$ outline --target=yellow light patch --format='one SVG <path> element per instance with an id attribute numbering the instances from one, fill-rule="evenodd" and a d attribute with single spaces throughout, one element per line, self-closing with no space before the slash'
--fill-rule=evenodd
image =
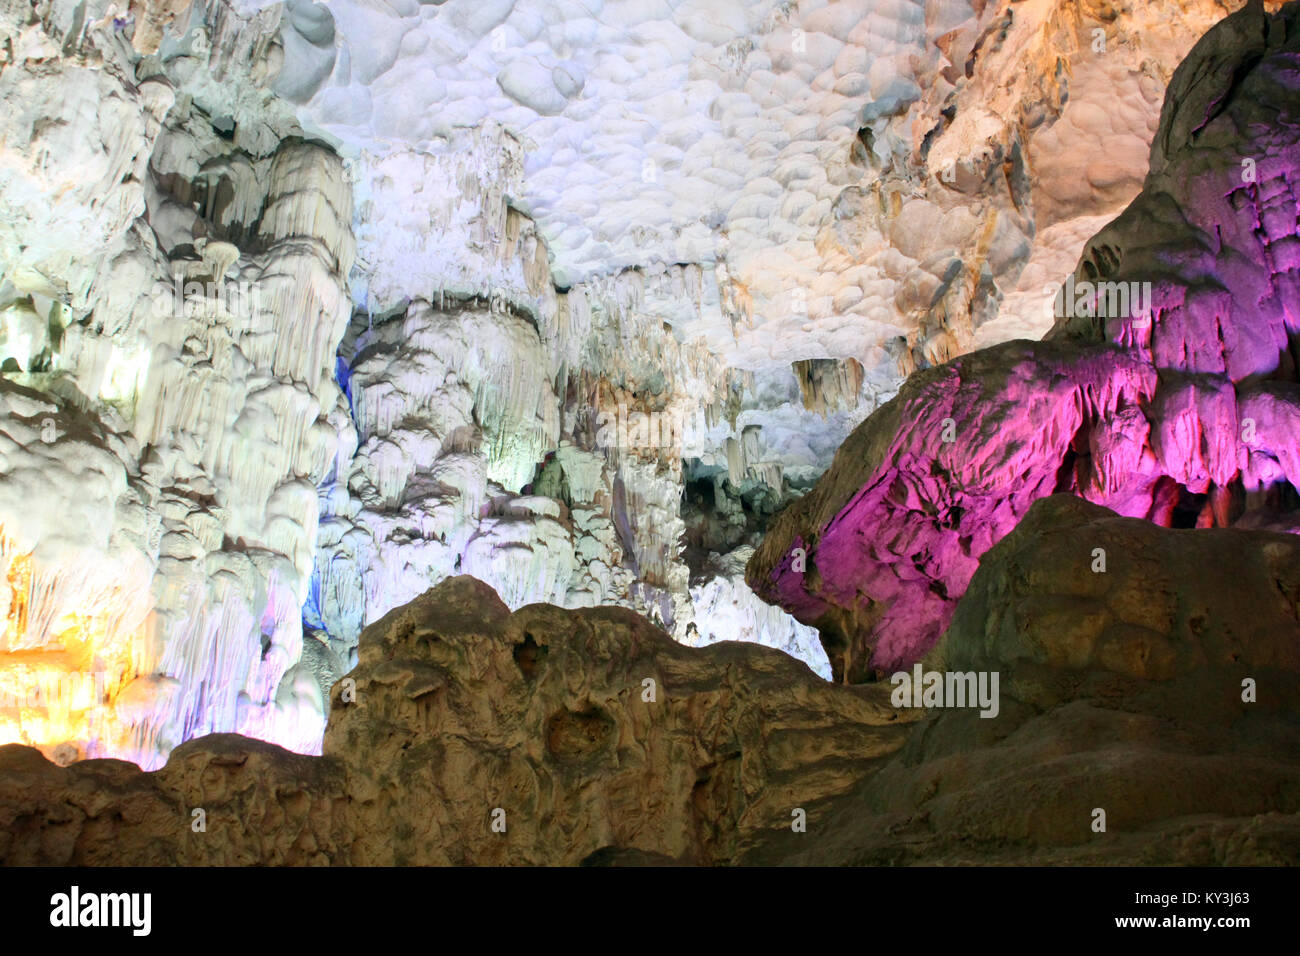
<path id="1" fill-rule="evenodd" d="M 129 759 L 133 751 L 132 728 L 116 718 L 116 699 L 139 673 L 145 628 L 123 634 L 117 624 L 135 596 L 113 591 L 96 593 L 96 605 L 60 615 L 47 629 L 48 638 L 39 644 L 30 632 L 36 575 L 32 555 L 20 552 L 0 532 L 0 573 L 4 574 L 0 606 L 6 608 L 0 660 L 0 744 L 19 743 L 39 748 L 46 756 L 61 763 L 89 756 L 120 756 Z"/>

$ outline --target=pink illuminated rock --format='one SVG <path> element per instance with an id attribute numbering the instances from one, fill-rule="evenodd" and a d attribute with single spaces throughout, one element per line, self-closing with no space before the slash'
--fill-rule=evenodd
<path id="1" fill-rule="evenodd" d="M 1011 342 L 912 375 L 897 397 L 857 428 L 815 489 L 778 517 L 747 568 L 748 581 L 758 594 L 820 628 L 837 680 L 860 682 L 919 660 L 943 634 L 982 554 L 1013 528 L 1035 499 L 1066 491 L 1125 515 L 1172 526 L 1294 527 L 1300 462 L 1300 310 L 1300 228 L 1294 184 L 1300 177 L 1300 115 L 1289 105 L 1297 101 L 1300 13 L 1293 9 L 1273 16 L 1254 5 L 1223 21 L 1198 44 L 1172 80 L 1143 193 L 1092 241 L 1060 301 L 1057 324 L 1043 343 Z"/>

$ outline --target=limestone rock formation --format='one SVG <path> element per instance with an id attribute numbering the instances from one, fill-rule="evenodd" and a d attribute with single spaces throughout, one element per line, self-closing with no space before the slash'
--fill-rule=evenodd
<path id="1" fill-rule="evenodd" d="M 1292 183 L 1300 166 L 1300 121 L 1289 108 L 1298 91 L 1290 64 L 1300 50 L 1300 15 L 1293 6 L 1274 16 L 1254 4 L 1222 22 L 1201 41 L 1174 75 L 1152 153 L 1152 170 L 1140 198 L 1092 242 L 1082 264 L 1057 297 L 1061 318 L 1049 342 L 1011 342 L 912 376 L 894 400 L 858 427 L 814 490 L 779 516 L 747 570 L 754 591 L 820 628 L 838 680 L 867 681 L 876 670 L 911 665 L 939 639 L 983 552 L 1011 529 L 1036 497 L 1067 491 L 1126 514 L 1170 526 L 1295 527 L 1300 472 L 1296 471 L 1300 393 L 1295 350 L 1300 328 L 1291 306 L 1297 266 L 1285 253 L 1300 232 Z"/>
<path id="2" fill-rule="evenodd" d="M 511 609 L 542 599 L 577 608 L 614 603 L 646 615 L 681 642 L 700 645 L 735 636 L 788 650 L 830 675 L 812 627 L 754 596 L 739 568 L 777 510 L 812 487 L 850 431 L 915 369 L 1050 323 L 1042 306 L 1092 234 L 1138 192 L 1165 84 L 1196 37 L 1245 0 L 689 0 L 668 4 L 503 0 L 371 5 L 367 0 L 20 0 L 0 4 L 0 563 L 0 740 L 33 743 L 58 760 L 114 755 L 157 768 L 180 742 L 206 733 L 239 731 L 307 753 L 320 750 L 330 685 L 354 663 L 361 630 L 443 578 L 465 572 L 489 582 Z M 1275 495 L 1269 467 L 1287 468 L 1288 399 L 1270 386 L 1240 405 L 1259 427 L 1258 493 Z M 1276 257 L 1277 194 L 1258 205 Z M 949 598 L 916 599 L 932 631 Z M 1185 415 L 1152 448 L 1186 441 Z M 1253 509 L 1244 521 L 1287 522 L 1286 515 Z M 973 556 L 944 578 L 958 590 Z M 1205 463 L 1220 475 L 1222 446 Z"/>
<path id="3" fill-rule="evenodd" d="M 117 755 L 156 768 L 180 741 L 214 731 L 242 731 L 307 753 L 320 750 L 327 688 L 352 661 L 362 626 L 461 570 L 489 579 L 512 607 L 543 599 L 580 606 L 617 602 L 651 614 L 684 640 L 696 614 L 679 545 L 684 464 L 734 477 L 733 500 L 767 480 L 781 492 L 783 463 L 803 482 L 839 439 L 834 432 L 779 459 L 752 431 L 743 457 L 727 452 L 732 372 L 682 330 L 716 312 L 716 280 L 698 263 L 647 263 L 558 290 L 539 228 L 509 200 L 523 192 L 524 140 L 492 120 L 449 136 L 436 150 L 346 156 L 293 114 L 303 57 L 329 72 L 336 52 L 333 14 L 319 4 L 246 6 L 219 0 L 110 10 L 107 0 L 57 1 L 0 8 L 0 322 L 0 611 L 0 740 L 35 743 L 60 759 Z M 744 636 L 820 655 L 804 626 L 754 600 L 733 566 L 707 602 L 737 610 Z"/>
<path id="4" fill-rule="evenodd" d="M 132 5 L 132 17 L 100 17 L 93 6 L 6 4 L 0 12 L 0 33 L 14 60 L 0 70 L 4 171 L 0 189 L 0 323 L 5 324 L 5 415 L 0 420 L 0 570 L 4 575 L 5 640 L 0 650 L 0 734 L 39 744 L 61 757 L 117 755 L 154 767 L 183 740 L 214 731 L 240 731 L 306 751 L 317 749 L 325 720 L 321 689 L 302 667 L 301 613 L 314 563 L 318 486 L 337 455 L 337 419 L 347 411 L 332 375 L 336 346 L 351 312 L 346 283 L 354 256 L 351 185 L 338 155 L 280 116 L 240 125 L 213 89 L 194 83 L 193 58 L 158 36 L 177 9 L 174 4 Z M 266 24 L 222 6 L 211 16 L 213 69 L 237 88 L 237 68 L 224 71 L 219 61 L 267 46 Z M 124 38 L 133 16 L 136 51 Z"/>
<path id="5" fill-rule="evenodd" d="M 1300 858 L 1300 587 L 1300 540 L 1293 535 L 1228 529 L 1166 530 L 1064 494 L 1036 502 L 1015 530 L 985 554 L 945 636 L 925 665 L 952 672 L 1000 672 L 1001 704 L 996 720 L 962 709 L 935 710 L 888 765 L 822 819 L 816 846 L 785 838 L 786 862 L 830 864 L 964 864 L 1295 865 Z M 1105 551 L 1105 572 L 1095 572 L 1095 548 Z M 1095 830 L 1098 809 L 1105 811 L 1105 832 Z"/>
<path id="6" fill-rule="evenodd" d="M 320 865 L 339 861 L 338 848 L 349 845 L 354 832 L 340 768 L 317 757 L 302 756 L 265 742 L 228 734 L 215 734 L 189 741 L 173 750 L 165 767 L 148 774 L 129 762 L 95 758 L 59 768 L 33 749 L 18 745 L 0 746 L 0 775 L 5 782 L 9 832 L 0 838 L 0 855 L 7 865 L 165 866 L 222 865 Z"/>
<path id="7" fill-rule="evenodd" d="M 165 769 L 145 774 L 118 760 L 90 760 L 59 769 L 28 747 L 0 747 L 0 859 L 7 863 L 134 864 L 580 864 L 647 858 L 684 863 L 730 862 L 767 830 L 789 825 L 795 810 L 846 792 L 863 772 L 901 747 L 914 714 L 893 711 L 883 690 L 835 688 L 780 651 L 735 641 L 687 649 L 629 610 L 532 605 L 512 614 L 486 584 L 456 576 L 366 629 L 357 668 L 335 688 L 324 758 L 302 757 L 259 742 L 218 734 L 177 747 Z M 199 809 L 206 829 L 193 828 Z"/>
<path id="8" fill-rule="evenodd" d="M 481 581 L 451 578 L 365 630 L 357 668 L 336 686 L 323 757 L 303 757 L 260 742 L 222 734 L 187 742 L 161 770 L 146 774 L 120 761 L 90 760 L 59 769 L 29 747 L 0 747 L 0 861 L 9 864 L 575 864 L 1080 863 L 1290 864 L 1300 862 L 1300 540 L 1293 535 L 1235 529 L 1168 530 L 1062 494 L 1036 502 L 1016 529 L 987 552 L 928 668 L 999 676 L 990 720 L 972 708 L 900 707 L 890 683 L 848 687 L 826 683 L 780 651 L 734 641 L 687 649 L 626 609 L 531 605 L 513 613 Z M 1107 555 L 1105 571 L 1094 571 L 1097 548 Z"/>
<path id="9" fill-rule="evenodd" d="M 845 791 L 859 772 L 903 745 L 905 721 L 878 691 L 848 692 L 819 680 L 806 666 L 775 650 L 734 642 L 686 649 L 629 610 L 604 608 L 571 611 L 535 604 L 511 614 L 484 584 L 457 577 L 385 617 L 363 636 L 354 705 L 335 700 L 324 754 L 348 766 L 356 815 L 365 821 L 353 850 L 353 862 L 576 863 L 637 850 L 688 863 L 727 862 L 765 830 L 788 825 L 795 809 Z M 506 832 L 491 830 L 497 810 Z"/>
<path id="10" fill-rule="evenodd" d="M 885 390 L 913 368 L 1050 325 L 1043 288 L 1068 272 L 1086 240 L 1138 192 L 1167 79 L 1197 37 L 1245 0 L 925 0 L 690 1 L 668 5 L 506 0 L 472 11 L 453 3 L 372 8 L 358 0 L 335 0 L 326 11 L 306 2 L 289 3 L 280 86 L 308 122 L 360 151 L 359 189 L 369 197 L 361 269 L 381 313 L 450 279 L 494 285 L 448 215 L 448 191 L 435 184 L 461 153 L 466 129 L 508 128 L 519 147 L 511 152 L 512 195 L 547 239 L 562 287 L 653 263 L 693 263 L 715 279 L 711 316 L 692 328 L 728 366 L 764 372 L 806 360 L 857 361 Z"/>

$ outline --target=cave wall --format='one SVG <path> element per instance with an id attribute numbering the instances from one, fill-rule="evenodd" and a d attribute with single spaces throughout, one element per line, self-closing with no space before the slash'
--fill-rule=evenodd
<path id="1" fill-rule="evenodd" d="M 1294 6 L 1274 15 L 1255 4 L 1226 19 L 1198 43 L 1171 81 L 1142 194 L 1089 243 L 1075 272 L 1058 293 L 1056 323 L 1044 342 L 1015 341 L 975 352 L 911 377 L 895 399 L 858 427 L 814 490 L 781 515 L 748 567 L 749 582 L 761 594 L 821 628 L 839 679 L 860 680 L 917 661 L 938 642 L 983 553 L 1006 534 L 1039 498 L 1061 491 L 1167 527 L 1252 527 L 1294 532 L 1297 526 L 1296 416 L 1297 402 L 1295 263 L 1288 253 L 1300 228 L 1292 182 L 1300 157 L 1300 131 L 1291 107 L 1296 95 L 1291 67 L 1299 37 Z"/>
<path id="2" fill-rule="evenodd" d="M 156 2 L 110 11 L 107 0 L 41 0 L 0 9 L 0 618 L 0 740 L 37 744 L 58 761 L 112 755 L 157 768 L 180 742 L 210 732 L 240 732 L 308 753 L 319 751 L 331 684 L 355 663 L 360 630 L 445 577 L 468 572 L 490 582 L 507 604 L 620 605 L 643 613 L 685 644 L 745 639 L 784 649 L 831 676 L 808 614 L 762 603 L 741 575 L 777 511 L 812 488 L 845 438 L 914 371 L 1046 322 L 1040 308 L 1095 231 L 1138 191 L 1165 82 L 1197 35 L 1239 3 L 973 2 L 683 5 L 669 16 L 627 5 L 427 4 Z M 1280 406 L 1266 388 L 1256 400 L 1266 437 Z"/>

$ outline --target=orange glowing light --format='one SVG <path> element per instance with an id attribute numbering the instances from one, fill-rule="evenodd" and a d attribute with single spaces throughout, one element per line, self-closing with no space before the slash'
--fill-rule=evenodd
<path id="1" fill-rule="evenodd" d="M 0 649 L 0 744 L 20 743 L 36 747 L 58 763 L 94 756 L 118 756 L 130 759 L 133 754 L 132 729 L 117 718 L 115 703 L 124 688 L 139 675 L 145 636 L 143 624 L 133 629 L 122 622 L 134 619 L 129 609 L 138 603 L 138 596 L 121 589 L 90 588 L 78 593 L 76 575 L 64 569 L 43 569 L 0 532 L 0 611 L 5 621 Z M 58 603 L 78 594 L 85 600 L 76 610 L 67 610 Z M 36 620 L 49 619 L 43 635 L 31 632 Z M 45 600 L 44 615 L 37 613 L 38 603 Z"/>

